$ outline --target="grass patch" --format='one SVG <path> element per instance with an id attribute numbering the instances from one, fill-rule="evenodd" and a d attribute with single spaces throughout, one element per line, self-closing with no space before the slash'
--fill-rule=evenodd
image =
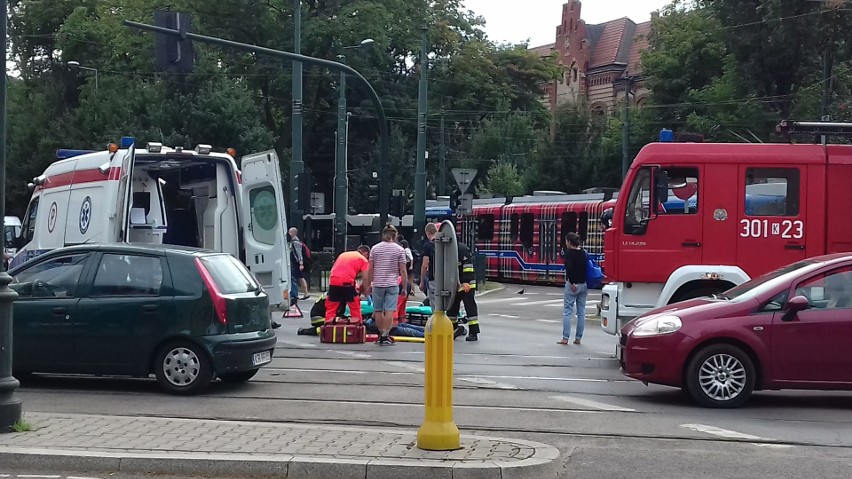
<path id="1" fill-rule="evenodd" d="M 21 432 L 28 432 L 34 430 L 33 424 L 27 421 L 23 420 L 19 420 L 11 426 L 12 431 L 20 433 Z"/>

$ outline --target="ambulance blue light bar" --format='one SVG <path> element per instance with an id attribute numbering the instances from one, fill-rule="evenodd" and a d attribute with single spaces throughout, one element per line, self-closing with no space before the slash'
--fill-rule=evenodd
<path id="1" fill-rule="evenodd" d="M 135 143 L 135 139 L 134 138 L 129 136 L 126 136 L 121 138 L 120 142 L 120 146 L 122 149 L 126 149 L 133 145 Z"/>
<path id="2" fill-rule="evenodd" d="M 659 141 L 662 142 L 673 142 L 674 140 L 674 135 L 672 130 L 666 129 L 662 129 L 659 134 Z"/>
<path id="3" fill-rule="evenodd" d="M 92 150 L 88 150 L 66 149 L 56 149 L 56 157 L 61 160 L 71 158 L 82 155 L 95 152 Z"/>

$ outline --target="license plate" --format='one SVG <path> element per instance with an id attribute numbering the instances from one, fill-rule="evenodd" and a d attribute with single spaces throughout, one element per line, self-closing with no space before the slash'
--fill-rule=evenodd
<path id="1" fill-rule="evenodd" d="M 618 361 L 623 361 L 624 357 L 624 348 L 620 345 L 619 344 L 616 348 L 616 357 Z"/>
<path id="2" fill-rule="evenodd" d="M 267 363 L 271 361 L 271 351 L 264 351 L 262 352 L 253 354 L 252 362 L 255 366 Z"/>

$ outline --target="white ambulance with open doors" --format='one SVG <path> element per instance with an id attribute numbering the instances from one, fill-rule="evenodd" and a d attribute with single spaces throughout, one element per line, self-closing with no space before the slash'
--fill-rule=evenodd
<path id="1" fill-rule="evenodd" d="M 10 265 L 14 266 L 52 249 L 82 243 L 147 243 L 191 246 L 230 253 L 244 262 L 269 294 L 271 303 L 286 302 L 289 292 L 290 272 L 286 222 L 279 162 L 274 150 L 249 155 L 242 158 L 242 170 L 238 169 L 231 149 L 228 154 L 212 152 L 210 145 L 199 145 L 193 150 L 165 147 L 159 143 L 148 143 L 145 149 L 136 149 L 133 138 L 124 137 L 120 144 L 112 144 L 104 151 L 57 150 L 58 159 L 31 183 L 33 194 L 22 222 L 21 234 L 15 242 L 20 249 Z"/>

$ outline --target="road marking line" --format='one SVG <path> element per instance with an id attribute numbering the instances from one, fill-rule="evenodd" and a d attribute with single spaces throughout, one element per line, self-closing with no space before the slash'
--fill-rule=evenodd
<path id="1" fill-rule="evenodd" d="M 363 358 L 370 358 L 373 357 L 369 354 L 359 353 L 351 351 L 345 351 L 339 350 L 327 349 L 327 351 L 330 351 L 335 353 L 352 357 Z"/>
<path id="2" fill-rule="evenodd" d="M 582 406 L 605 411 L 622 412 L 635 412 L 635 409 L 621 407 L 590 400 L 567 396 L 553 396 L 550 398 Z"/>
<path id="3" fill-rule="evenodd" d="M 490 314 L 487 316 L 500 317 L 514 319 L 516 319 L 520 317 L 516 315 L 498 314 Z"/>
<path id="4" fill-rule="evenodd" d="M 58 479 L 62 477 L 58 475 L 32 475 L 20 474 L 15 477 L 20 478 L 42 479 Z"/>
<path id="5" fill-rule="evenodd" d="M 555 304 L 562 305 L 563 301 L 562 299 L 553 299 L 555 300 L 550 300 L 536 301 L 519 303 L 515 306 L 523 306 L 544 305 L 553 305 Z"/>
<path id="6" fill-rule="evenodd" d="M 490 304 L 506 302 L 515 301 L 520 301 L 523 299 L 517 298 L 496 298 L 490 300 L 486 299 L 479 301 L 477 301 L 478 305 L 486 305 Z"/>
<path id="7" fill-rule="evenodd" d="M 740 439 L 761 441 L 765 441 L 765 439 L 757 436 L 719 428 L 712 426 L 700 424 L 682 424 L 680 427 L 717 436 L 733 439 Z"/>
<path id="8" fill-rule="evenodd" d="M 66 479 L 99 479 L 97 478 L 92 477 L 76 476 L 67 476 Z"/>
<path id="9" fill-rule="evenodd" d="M 482 378 L 476 377 L 459 377 L 458 380 L 480 385 L 487 386 L 499 389 L 506 389 L 515 390 L 519 389 L 518 387 L 510 384 L 505 383 L 501 383 Z"/>
<path id="10" fill-rule="evenodd" d="M 541 319 L 537 319 L 535 320 L 539 322 L 550 323 L 559 323 L 563 321 L 559 320 Z"/>
<path id="11" fill-rule="evenodd" d="M 317 346 L 313 344 L 300 343 L 294 342 L 283 341 L 279 339 L 277 344 L 283 344 L 297 347 L 302 348 L 316 348 Z"/>
<path id="12" fill-rule="evenodd" d="M 384 364 L 389 365 L 393 367 L 399 368 L 406 369 L 417 372 L 423 373 L 426 371 L 423 367 L 408 363 L 404 362 L 394 361 L 385 361 Z"/>
<path id="13" fill-rule="evenodd" d="M 576 382 L 608 382 L 608 380 L 602 379 L 573 378 L 544 377 L 526 376 L 497 375 L 479 375 L 478 377 L 482 378 L 503 379 L 513 379 L 532 380 L 553 381 Z"/>
<path id="14" fill-rule="evenodd" d="M 760 443 L 752 443 L 754 446 L 770 448 L 779 449 L 787 449 L 792 448 L 795 446 L 783 444 Z"/>
<path id="15" fill-rule="evenodd" d="M 303 372 L 318 373 L 330 373 L 353 374 L 367 374 L 367 371 L 357 370 L 347 370 L 325 369 L 314 369 L 292 368 L 271 368 L 267 371 L 273 371 L 277 370 L 282 371 Z"/>

